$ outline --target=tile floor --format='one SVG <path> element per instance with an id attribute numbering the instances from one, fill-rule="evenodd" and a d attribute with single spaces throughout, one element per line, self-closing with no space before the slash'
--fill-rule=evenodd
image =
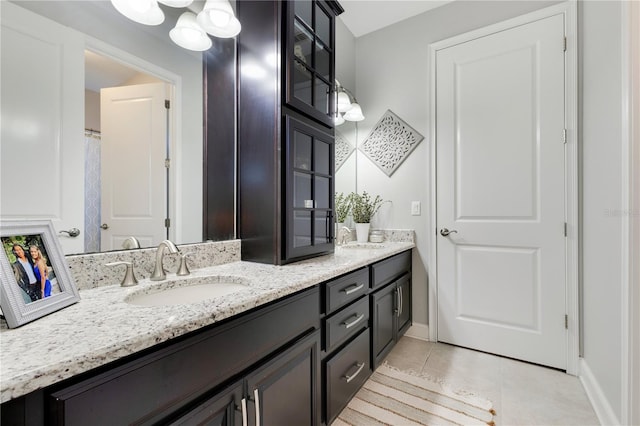
<path id="1" fill-rule="evenodd" d="M 524 425 L 599 425 L 598 421 L 578 377 L 568 375 L 560 371 L 450 345 L 423 341 L 404 336 L 385 360 L 391 365 L 402 370 L 410 370 L 431 377 L 441 379 L 453 389 L 468 391 L 478 396 L 491 400 L 497 413 L 495 420 L 497 426 Z"/>

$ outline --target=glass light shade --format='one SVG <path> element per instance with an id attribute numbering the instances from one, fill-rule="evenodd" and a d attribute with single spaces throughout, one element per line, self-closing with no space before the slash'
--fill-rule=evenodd
<path id="1" fill-rule="evenodd" d="M 354 102 L 351 109 L 344 114 L 344 119 L 348 121 L 360 121 L 364 120 L 365 117 L 363 116 L 361 108 L 358 104 Z"/>
<path id="2" fill-rule="evenodd" d="M 334 117 L 334 126 L 338 126 L 344 123 L 345 121 L 345 120 L 342 115 L 343 114 L 337 113 L 336 113 Z"/>
<path id="3" fill-rule="evenodd" d="M 148 25 L 158 25 L 162 23 L 165 17 L 156 0 L 111 0 L 111 2 L 116 9 L 116 10 L 129 19 L 141 24 Z"/>
<path id="4" fill-rule="evenodd" d="M 181 8 L 189 6 L 194 1 L 192 0 L 157 0 L 158 2 L 167 6 L 173 7 L 176 8 Z"/>
<path id="5" fill-rule="evenodd" d="M 344 112 L 348 111 L 352 108 L 352 104 L 350 99 L 347 93 L 343 91 L 339 91 L 337 97 L 337 108 L 339 112 Z"/>
<path id="6" fill-rule="evenodd" d="M 212 42 L 208 35 L 204 32 L 197 22 L 195 13 L 190 12 L 184 12 L 179 18 L 176 23 L 176 25 L 169 33 L 171 40 L 179 46 L 189 50 L 198 51 L 208 50 L 212 46 Z"/>
<path id="7" fill-rule="evenodd" d="M 241 24 L 237 19 L 230 4 L 227 0 L 207 0 L 203 9 L 197 16 L 197 22 L 206 32 L 216 37 L 223 38 L 229 38 L 234 37 L 241 31 Z"/>

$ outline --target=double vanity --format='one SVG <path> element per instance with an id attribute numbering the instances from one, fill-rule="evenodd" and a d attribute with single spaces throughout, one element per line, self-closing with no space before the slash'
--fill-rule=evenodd
<path id="1" fill-rule="evenodd" d="M 197 267 L 207 256 L 197 255 L 191 274 L 181 278 L 170 272 L 164 282 L 141 279 L 138 285 L 123 288 L 116 277 L 80 289 L 81 302 L 18 328 L 1 330 L 2 424 L 252 424 L 330 424 L 411 324 L 411 252 L 414 242 L 387 242 L 379 244 L 337 246 L 335 253 L 283 266 L 240 261 L 236 242 L 204 243 L 231 256 L 222 265 Z M 76 277 L 83 275 L 77 268 L 89 266 L 85 259 L 69 259 L 70 268 Z"/>

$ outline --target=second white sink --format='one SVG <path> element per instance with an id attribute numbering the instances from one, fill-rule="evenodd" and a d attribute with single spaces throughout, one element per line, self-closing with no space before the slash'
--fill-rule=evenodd
<path id="1" fill-rule="evenodd" d="M 178 281 L 163 283 L 156 287 L 140 291 L 129 295 L 125 301 L 130 304 L 142 306 L 165 306 L 187 304 L 199 302 L 246 290 L 250 288 L 247 283 L 234 281 L 243 281 L 234 277 L 233 281 L 229 280 L 225 280 L 225 277 L 210 277 L 206 279 L 186 279 L 184 282 Z"/>

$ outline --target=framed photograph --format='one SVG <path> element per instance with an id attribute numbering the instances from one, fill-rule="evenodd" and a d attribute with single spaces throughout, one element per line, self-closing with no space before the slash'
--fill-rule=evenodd
<path id="1" fill-rule="evenodd" d="M 51 221 L 1 221 L 0 226 L 0 239 L 3 248 L 0 252 L 1 281 L 0 286 L 0 307 L 9 327 L 15 328 L 61 309 L 77 302 L 80 298 L 74 282 L 71 276 L 62 250 Z"/>

